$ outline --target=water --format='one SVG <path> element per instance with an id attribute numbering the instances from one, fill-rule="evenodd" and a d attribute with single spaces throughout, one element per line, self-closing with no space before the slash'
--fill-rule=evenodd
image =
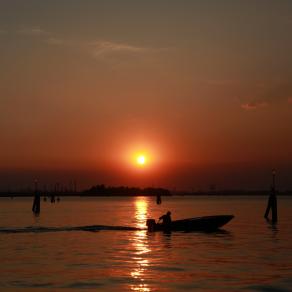
<path id="1" fill-rule="evenodd" d="M 173 219 L 185 218 L 204 215 L 225 214 L 234 214 L 235 218 L 221 232 L 209 233 L 194 232 L 190 233 L 176 232 L 165 234 L 158 232 L 150 234 L 143 230 L 103 230 L 95 232 L 79 231 L 0 233 L 0 289 L 4 291 L 8 289 L 27 288 L 27 290 L 45 288 L 52 290 L 63 288 L 90 288 L 102 291 L 184 291 L 188 290 L 225 291 L 291 291 L 292 283 L 292 198 L 278 197 L 279 224 L 271 225 L 263 219 L 267 198 L 259 197 L 178 197 L 163 198 L 162 205 L 156 205 L 155 198 L 141 197 L 125 198 L 113 198 L 65 198 L 54 204 L 42 202 L 40 217 L 36 217 L 31 213 L 32 198 L 19 199 L 0 198 L 0 231 L 6 228 L 14 229 L 26 227 L 51 227 L 64 228 L 89 225 L 130 226 L 144 228 L 146 218 L 156 218 L 171 209 Z"/>

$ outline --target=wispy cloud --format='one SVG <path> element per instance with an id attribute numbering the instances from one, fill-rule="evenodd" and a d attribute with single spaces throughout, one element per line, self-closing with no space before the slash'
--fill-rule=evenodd
<path id="1" fill-rule="evenodd" d="M 88 44 L 88 45 L 94 57 L 103 57 L 107 55 L 118 53 L 123 53 L 138 54 L 148 52 L 150 49 L 142 47 L 135 46 L 124 43 L 119 43 L 108 41 L 97 41 L 93 42 Z"/>
<path id="2" fill-rule="evenodd" d="M 104 41 L 106 40 L 98 41 L 93 41 L 89 42 L 85 41 L 71 40 L 63 38 L 55 37 L 50 36 L 44 40 L 47 44 L 52 45 L 61 46 L 65 46 L 69 48 L 77 50 L 82 51 L 95 58 L 101 60 L 111 59 L 117 56 L 125 55 L 130 56 L 138 56 L 142 54 L 153 52 L 156 51 L 150 48 L 134 46 L 126 43 L 119 43 L 111 41 Z"/>
<path id="3" fill-rule="evenodd" d="M 247 110 L 254 110 L 269 106 L 274 106 L 278 104 L 292 103 L 292 85 L 288 82 L 284 82 L 280 83 L 276 82 L 272 82 L 269 84 L 262 84 L 253 89 L 254 94 L 250 94 L 249 98 L 242 97 L 240 105 L 242 109 Z"/>
<path id="4" fill-rule="evenodd" d="M 20 34 L 30 36 L 46 36 L 50 35 L 50 33 L 44 30 L 39 27 L 32 27 L 28 28 L 22 28 L 17 31 Z"/>
<path id="5" fill-rule="evenodd" d="M 166 50 L 165 48 L 159 48 L 157 49 L 133 45 L 126 42 L 117 42 L 109 40 L 99 40 L 89 41 L 69 39 L 64 37 L 61 37 L 38 26 L 33 27 L 27 27 L 19 29 L 17 32 L 19 34 L 30 37 L 39 37 L 41 41 L 42 41 L 49 45 L 62 46 L 67 47 L 67 49 L 78 50 L 87 54 L 99 60 L 111 60 L 116 57 L 127 56 L 139 56 L 143 54 L 155 53 L 159 51 Z"/>
<path id="6" fill-rule="evenodd" d="M 269 104 L 266 102 L 247 102 L 249 103 L 245 103 L 241 104 L 241 108 L 248 111 L 255 110 L 260 108 L 267 107 Z"/>

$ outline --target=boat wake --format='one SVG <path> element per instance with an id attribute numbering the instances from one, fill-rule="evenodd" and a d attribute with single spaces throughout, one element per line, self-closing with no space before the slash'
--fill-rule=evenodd
<path id="1" fill-rule="evenodd" d="M 58 232 L 62 232 L 79 231 L 83 231 L 96 232 L 104 230 L 126 231 L 130 231 L 145 230 L 145 229 L 127 226 L 117 226 L 97 225 L 92 225 L 88 226 L 81 226 L 53 227 L 31 226 L 26 227 L 12 228 L 0 227 L 0 233 L 37 233 Z"/>

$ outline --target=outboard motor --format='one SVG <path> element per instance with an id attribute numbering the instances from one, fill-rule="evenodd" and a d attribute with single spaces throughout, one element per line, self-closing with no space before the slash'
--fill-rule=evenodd
<path id="1" fill-rule="evenodd" d="M 155 219 L 147 219 L 146 224 L 148 228 L 148 231 L 155 231 L 155 228 L 156 224 Z"/>

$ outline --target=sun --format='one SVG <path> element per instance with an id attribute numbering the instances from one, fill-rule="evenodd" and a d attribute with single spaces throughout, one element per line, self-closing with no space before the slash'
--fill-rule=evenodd
<path id="1" fill-rule="evenodd" d="M 130 150 L 127 155 L 128 156 L 125 156 L 127 164 L 132 168 L 143 172 L 147 170 L 149 170 L 153 168 L 153 163 L 154 161 L 152 152 L 149 151 L 151 150 L 145 149 L 138 149 L 138 151 L 136 147 L 136 149 L 130 149 Z"/>
<path id="2" fill-rule="evenodd" d="M 141 166 L 145 165 L 146 161 L 146 159 L 145 155 L 138 155 L 136 159 L 136 163 Z"/>

